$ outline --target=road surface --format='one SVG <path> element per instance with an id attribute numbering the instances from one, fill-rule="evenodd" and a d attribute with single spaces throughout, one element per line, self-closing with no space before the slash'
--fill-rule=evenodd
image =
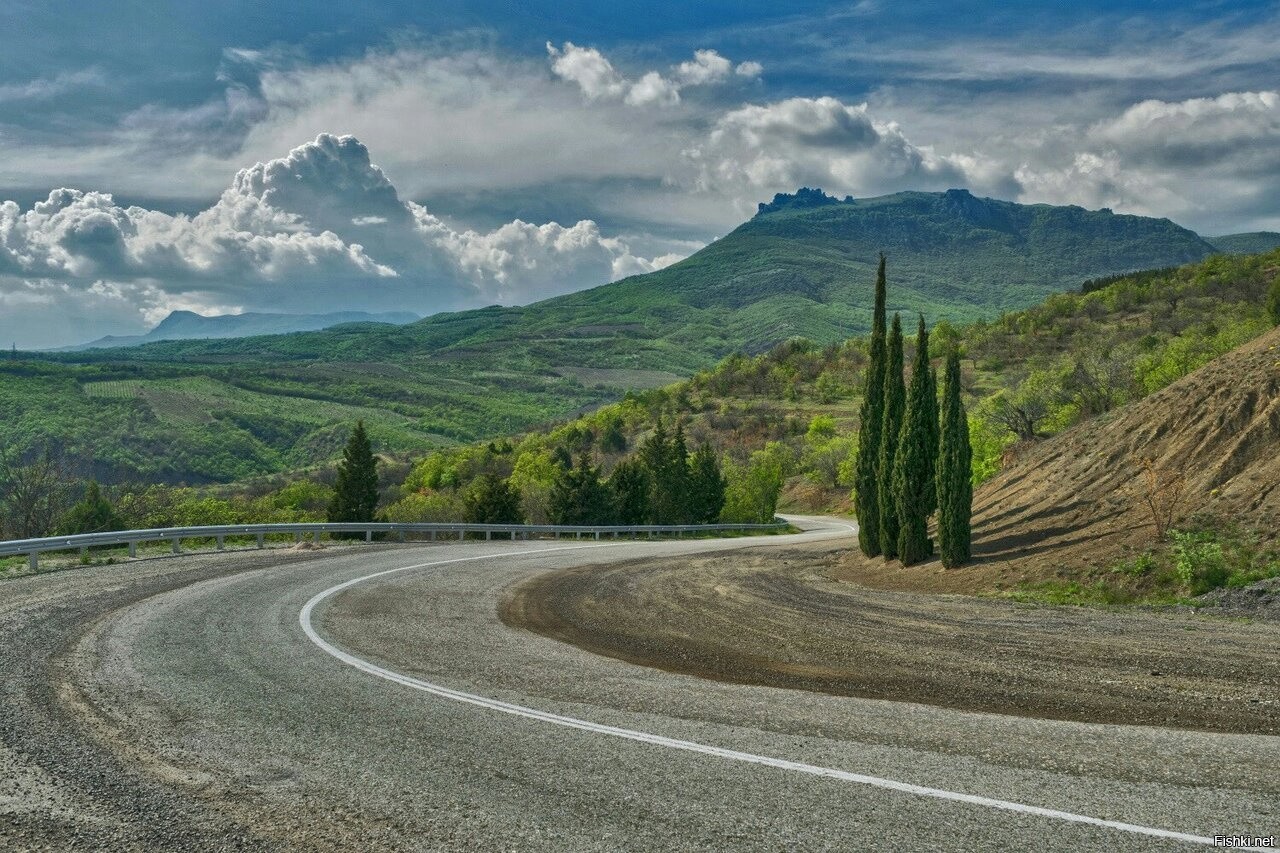
<path id="1" fill-rule="evenodd" d="M 719 682 L 635 666 L 505 626 L 494 608 L 505 589 L 540 572 L 665 554 L 672 560 L 711 549 L 761 548 L 850 534 L 837 524 L 812 519 L 799 536 L 663 542 L 477 542 L 406 546 L 338 546 L 315 552 L 225 553 L 62 572 L 0 584 L 0 675 L 0 846 L 19 849 L 264 850 L 977 849 L 1113 850 L 1200 849 L 1216 834 L 1266 835 L 1280 830 L 1280 738 L 1038 720 Z"/>

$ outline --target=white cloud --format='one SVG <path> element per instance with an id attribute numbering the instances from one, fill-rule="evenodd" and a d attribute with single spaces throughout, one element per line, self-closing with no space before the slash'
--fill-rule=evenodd
<path id="1" fill-rule="evenodd" d="M 696 50 L 692 61 L 683 62 L 676 67 L 674 76 L 682 84 L 688 86 L 706 85 L 720 83 L 728 79 L 733 68 L 733 64 L 714 50 Z"/>
<path id="2" fill-rule="evenodd" d="M 1226 93 L 1214 98 L 1196 98 L 1175 102 L 1152 99 L 1133 105 L 1116 118 L 1100 122 L 1090 130 L 1090 138 L 1124 149 L 1132 158 L 1173 167 L 1199 166 L 1232 158 L 1240 166 L 1239 158 L 1261 158 L 1271 166 L 1280 166 L 1280 156 L 1275 143 L 1280 140 L 1280 94 L 1275 91 Z"/>
<path id="3" fill-rule="evenodd" d="M 101 70 L 94 68 L 89 68 L 76 71 L 60 73 L 52 77 L 42 77 L 19 83 L 0 84 L 0 102 L 42 100 L 55 97 L 64 93 L 88 87 L 100 87 L 106 85 L 107 79 Z"/>
<path id="4" fill-rule="evenodd" d="M 548 41 L 546 48 L 551 59 L 552 72 L 563 80 L 575 83 L 589 100 L 620 99 L 632 106 L 655 105 L 669 107 L 681 102 L 681 90 L 691 87 L 720 85 L 728 81 L 735 72 L 735 64 L 712 49 L 695 50 L 693 59 L 680 63 L 672 68 L 669 77 L 651 69 L 635 80 L 625 78 L 599 50 L 579 46 L 567 41 L 559 49 Z M 764 69 L 759 62 L 749 61 L 736 66 L 736 74 L 744 79 L 758 77 Z"/>
<path id="5" fill-rule="evenodd" d="M 552 60 L 552 71 L 563 79 L 576 83 L 588 99 L 622 97 L 628 88 L 610 62 L 597 49 L 580 47 L 566 41 L 561 49 L 557 49 L 550 41 L 545 45 Z"/>
<path id="6" fill-rule="evenodd" d="M 663 77 L 656 72 L 648 72 L 641 79 L 630 86 L 625 99 L 627 104 L 639 106 L 654 104 L 661 106 L 671 106 L 680 102 L 680 87 L 674 82 Z"/>
<path id="7" fill-rule="evenodd" d="M 1096 206 L 1193 222 L 1215 219 L 1211 234 L 1275 223 L 1274 198 L 1280 191 L 1280 92 L 1228 92 L 1218 96 L 1172 101 L 1149 99 L 1132 105 L 1117 114 L 1085 127 L 1066 127 L 1020 165 L 1015 172 L 1025 199 Z"/>
<path id="8" fill-rule="evenodd" d="M 520 303 L 574 290 L 670 262 L 634 256 L 626 241 L 602 235 L 595 222 L 533 224 L 517 220 L 488 232 L 456 230 L 418 204 L 403 201 L 382 170 L 370 162 L 368 150 L 355 137 L 324 134 L 284 156 L 241 170 L 216 204 L 193 216 L 173 215 L 137 207 L 120 207 L 109 194 L 60 189 L 25 212 L 12 200 L 0 204 L 0 292 L 8 309 L 0 333 L 19 332 L 26 313 L 56 310 L 83 317 L 91 305 L 116 318 L 131 311 L 135 324 L 178 307 L 307 310 L 330 308 L 410 309 L 425 313 L 495 303 Z"/>
<path id="9" fill-rule="evenodd" d="M 762 105 L 748 105 L 721 115 L 706 138 L 685 151 L 686 158 L 697 170 L 696 184 L 702 189 L 758 197 L 802 186 L 819 186 L 838 193 L 865 194 L 908 187 L 917 188 L 964 185 L 966 179 L 963 161 L 935 155 L 930 148 L 911 143 L 897 124 L 873 119 L 865 104 L 851 106 L 831 97 L 815 98 L 793 98 Z"/>

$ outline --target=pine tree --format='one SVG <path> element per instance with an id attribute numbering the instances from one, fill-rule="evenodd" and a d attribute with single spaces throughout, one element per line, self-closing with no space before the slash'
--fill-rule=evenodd
<path id="1" fill-rule="evenodd" d="M 865 556 L 875 556 L 881 553 L 880 530 L 880 517 L 876 474 L 883 418 L 884 390 L 884 367 L 886 344 L 886 256 L 881 252 L 878 268 L 868 364 L 865 373 L 864 392 L 860 413 L 858 445 L 859 449 L 855 474 L 855 492 L 856 510 L 859 526 L 859 546 Z"/>
<path id="2" fill-rule="evenodd" d="M 710 443 L 704 442 L 692 456 L 689 465 L 689 522 L 696 524 L 712 524 L 718 521 L 725 502 L 726 494 L 726 481 L 722 473 L 720 463 Z"/>
<path id="3" fill-rule="evenodd" d="M 647 469 L 638 457 L 621 460 L 615 467 L 608 481 L 608 486 L 612 496 L 616 523 L 626 525 L 637 525 L 647 523 L 649 516 L 650 481 Z"/>
<path id="4" fill-rule="evenodd" d="M 467 523 L 478 524 L 523 524 L 524 518 L 519 491 L 511 485 L 509 480 L 502 479 L 490 471 L 478 479 L 464 496 L 464 519 Z"/>
<path id="5" fill-rule="evenodd" d="M 682 424 L 678 423 L 673 435 L 668 436 L 660 417 L 654 432 L 640 449 L 640 457 L 647 470 L 650 483 L 649 510 L 649 522 L 656 524 L 669 524 L 684 523 L 688 514 L 687 504 L 689 484 L 688 453 Z"/>
<path id="6" fill-rule="evenodd" d="M 972 509 L 971 456 L 967 417 L 960 397 L 960 370 L 958 353 L 953 350 L 948 356 L 944 383 L 940 443 L 937 471 L 937 489 L 939 508 L 939 541 L 942 563 L 946 568 L 954 568 L 967 562 L 971 555 L 971 515 Z"/>
<path id="7" fill-rule="evenodd" d="M 930 494 L 935 492 L 931 464 L 938 445 L 931 443 L 936 429 L 930 427 L 929 419 L 936 406 L 928 354 L 928 334 L 921 314 L 918 328 L 915 360 L 896 452 L 892 486 L 899 527 L 896 552 L 904 565 L 911 565 L 927 558 L 932 552 L 932 543 L 928 536 L 928 523 Z"/>
<path id="8" fill-rule="evenodd" d="M 884 382 L 884 408 L 876 475 L 880 521 L 880 551 L 887 560 L 898 556 L 897 546 L 900 523 L 894 498 L 892 481 L 897 449 L 905 407 L 905 387 L 903 377 L 903 341 L 899 314 L 895 314 L 886 347 Z"/>
<path id="9" fill-rule="evenodd" d="M 561 472 L 553 483 L 549 511 L 553 523 L 569 525 L 596 525 L 610 523 L 613 515 L 613 504 L 610 493 L 600 479 L 598 467 L 592 466 L 589 455 L 584 452 L 580 456 L 577 464 L 570 470 Z"/>
<path id="10" fill-rule="evenodd" d="M 647 521 L 652 524 L 669 523 L 671 500 L 667 490 L 670 478 L 668 471 L 672 451 L 670 439 L 666 431 L 662 418 L 658 417 L 653 434 L 646 439 L 639 451 L 639 457 L 646 470 L 649 489 Z"/>
<path id="11" fill-rule="evenodd" d="M 670 498 L 670 511 L 671 523 L 680 524 L 691 523 L 689 454 L 682 421 L 678 421 L 672 439 L 667 469 L 668 478 L 666 490 Z"/>
<path id="12" fill-rule="evenodd" d="M 369 522 L 374 520 L 378 497 L 377 459 L 373 456 L 371 444 L 362 421 L 359 421 L 351 434 L 343 452 L 343 460 L 339 464 L 333 496 L 328 507 L 327 517 L 329 522 Z"/>

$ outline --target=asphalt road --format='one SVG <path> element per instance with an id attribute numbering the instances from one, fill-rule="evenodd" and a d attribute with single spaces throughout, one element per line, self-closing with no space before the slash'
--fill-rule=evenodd
<path id="1" fill-rule="evenodd" d="M 21 849 L 469 849 L 498 850 L 1198 849 L 1201 844 L 1151 832 L 1195 835 L 1280 833 L 1280 738 L 1037 720 L 710 681 L 631 665 L 502 625 L 494 608 L 504 589 L 540 571 L 650 556 L 793 544 L 797 536 L 712 541 L 611 543 L 537 542 L 335 547 L 320 552 L 210 555 L 65 572 L 0 584 L 0 771 L 0 846 Z M 804 537 L 849 535 L 830 527 Z"/>

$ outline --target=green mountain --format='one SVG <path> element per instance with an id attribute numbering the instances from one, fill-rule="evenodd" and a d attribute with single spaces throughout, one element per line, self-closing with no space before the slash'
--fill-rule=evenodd
<path id="1" fill-rule="evenodd" d="M 930 320 L 971 321 L 1039 302 L 1046 294 L 1078 288 L 1085 279 L 1197 260 L 1215 253 L 1215 246 L 1168 220 L 977 198 L 962 190 L 839 200 L 807 190 L 777 197 L 751 220 L 689 258 L 666 269 L 523 307 L 491 308 L 433 316 L 409 325 L 350 324 L 321 331 L 225 340 L 171 341 L 130 348 L 47 355 L 0 363 L 0 446 L 27 452 L 52 438 L 106 481 L 137 477 L 181 481 L 222 481 L 322 462 L 337 452 L 349 423 L 363 417 L 378 447 L 399 454 L 513 431 L 617 398 L 625 390 L 669 383 L 740 349 L 755 353 L 796 335 L 827 344 L 868 329 L 877 252 L 889 253 L 894 310 L 923 311 Z"/>
<path id="2" fill-rule="evenodd" d="M 1213 237 L 1208 239 L 1219 251 L 1229 254 L 1255 254 L 1269 251 L 1280 246 L 1280 233 L 1274 232 L 1251 232 Z"/>

